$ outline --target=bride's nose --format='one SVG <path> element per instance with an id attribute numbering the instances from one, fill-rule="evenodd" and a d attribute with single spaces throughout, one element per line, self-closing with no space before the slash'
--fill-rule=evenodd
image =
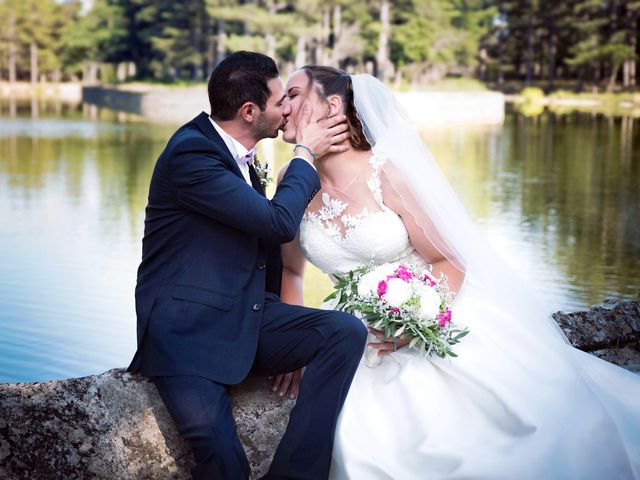
<path id="1" fill-rule="evenodd" d="M 283 117 L 287 118 L 292 113 L 292 109 L 289 100 L 285 98 L 285 99 L 282 104 L 282 113 Z"/>

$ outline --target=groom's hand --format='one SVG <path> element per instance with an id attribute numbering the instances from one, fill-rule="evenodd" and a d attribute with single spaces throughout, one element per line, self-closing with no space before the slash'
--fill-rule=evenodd
<path id="1" fill-rule="evenodd" d="M 296 399 L 298 394 L 302 376 L 303 368 L 302 368 L 293 372 L 268 377 L 268 380 L 272 381 L 271 390 L 277 393 L 281 398 L 288 394 L 290 399 Z"/>
<path id="2" fill-rule="evenodd" d="M 338 115 L 328 118 L 311 121 L 312 108 L 308 105 L 305 105 L 299 121 L 296 139 L 296 143 L 304 145 L 310 148 L 319 158 L 329 153 L 337 153 L 346 151 L 349 147 L 345 141 L 349 138 L 347 119 L 346 115 Z"/>

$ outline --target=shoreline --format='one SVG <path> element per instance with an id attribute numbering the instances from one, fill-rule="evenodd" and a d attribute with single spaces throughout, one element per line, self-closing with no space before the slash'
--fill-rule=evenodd
<path id="1" fill-rule="evenodd" d="M 564 90 L 558 90 L 546 95 L 538 88 L 532 95 L 505 93 L 494 90 L 436 90 L 394 91 L 396 97 L 418 128 L 430 127 L 468 125 L 499 126 L 503 124 L 507 104 L 512 105 L 526 115 L 537 115 L 546 108 L 557 113 L 577 111 L 623 116 L 640 117 L 640 93 L 576 93 Z M 162 123 L 177 124 L 187 121 L 202 111 L 208 111 L 206 84 L 169 84 L 134 82 L 129 83 L 84 85 L 80 82 L 47 82 L 34 85 L 29 82 L 16 82 L 12 84 L 3 80 L 0 84 L 0 101 L 53 101 L 73 104 L 86 103 L 90 105 L 136 115 Z"/>
<path id="2" fill-rule="evenodd" d="M 559 90 L 546 95 L 539 89 L 532 89 L 527 92 L 525 88 L 520 94 L 511 94 L 505 95 L 505 102 L 512 105 L 526 115 L 534 116 L 546 108 L 555 113 L 566 113 L 574 111 L 593 113 L 601 113 L 616 116 L 640 117 L 640 94 L 636 93 L 620 94 L 598 93 L 576 93 Z"/>
<path id="3" fill-rule="evenodd" d="M 202 86 L 192 87 L 158 87 L 135 84 L 130 86 L 87 86 L 82 89 L 83 102 L 150 118 L 162 123 L 181 123 L 187 121 L 203 111 L 209 111 L 207 92 Z M 441 126 L 464 125 L 502 125 L 505 115 L 505 96 L 498 92 L 483 91 L 455 92 L 417 91 L 415 92 L 394 92 L 398 101 L 418 128 Z"/>

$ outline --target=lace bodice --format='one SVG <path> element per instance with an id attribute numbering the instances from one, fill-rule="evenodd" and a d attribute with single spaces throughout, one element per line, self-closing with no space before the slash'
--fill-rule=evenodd
<path id="1" fill-rule="evenodd" d="M 345 273 L 368 263 L 381 264 L 398 260 L 414 252 L 407 231 L 401 218 L 383 203 L 380 176 L 380 167 L 385 163 L 373 156 L 369 160 L 371 173 L 366 183 L 378 209 L 374 211 L 366 206 L 355 212 L 351 204 L 321 190 L 321 207 L 305 212 L 300 228 L 300 244 L 307 259 L 326 273 Z"/>

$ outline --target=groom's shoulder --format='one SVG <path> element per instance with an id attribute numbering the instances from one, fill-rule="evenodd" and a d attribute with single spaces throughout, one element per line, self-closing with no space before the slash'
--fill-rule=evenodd
<path id="1" fill-rule="evenodd" d="M 219 145 L 214 141 L 206 136 L 194 122 L 189 122 L 178 129 L 171 137 L 167 143 L 165 151 L 169 153 L 177 154 L 191 152 L 209 152 L 213 153 L 219 150 Z"/>
<path id="2" fill-rule="evenodd" d="M 209 139 L 207 138 L 195 123 L 192 121 L 183 125 L 175 131 L 168 141 L 168 145 L 175 146 L 186 143 L 214 143 Z"/>

